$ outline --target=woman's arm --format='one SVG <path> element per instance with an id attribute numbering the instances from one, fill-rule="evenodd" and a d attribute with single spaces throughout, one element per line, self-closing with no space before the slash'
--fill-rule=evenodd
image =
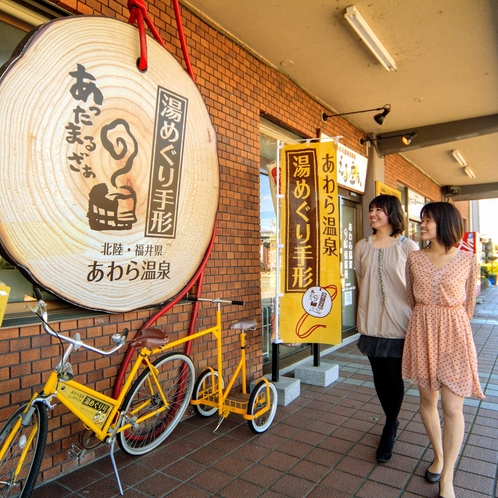
<path id="1" fill-rule="evenodd" d="M 359 241 L 354 245 L 353 254 L 353 259 L 354 267 L 358 283 L 360 287 L 363 275 L 362 258 L 363 251 L 362 250 L 364 243 L 365 245 L 364 239 Z"/>
<path id="2" fill-rule="evenodd" d="M 408 257 L 405 269 L 406 288 L 407 300 L 409 305 L 413 309 L 415 305 L 415 300 L 413 292 L 413 286 L 412 263 L 412 253 Z"/>
<path id="3" fill-rule="evenodd" d="M 467 314 L 470 320 L 473 316 L 475 305 L 477 280 L 479 272 L 479 265 L 476 259 L 473 258 L 470 269 L 468 279 L 466 283 L 466 299 L 465 308 Z"/>

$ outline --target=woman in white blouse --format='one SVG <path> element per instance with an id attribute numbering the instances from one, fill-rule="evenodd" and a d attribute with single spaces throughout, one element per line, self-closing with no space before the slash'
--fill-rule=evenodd
<path id="1" fill-rule="evenodd" d="M 419 249 L 416 243 L 402 235 L 405 229 L 405 218 L 399 198 L 389 195 L 379 195 L 372 200 L 369 206 L 369 221 L 373 232 L 371 236 L 358 242 L 354 249 L 354 262 L 359 288 L 359 297 L 357 323 L 358 329 L 361 335 L 358 344 L 360 351 L 369 358 L 373 374 L 375 388 L 386 417 L 382 434 L 376 455 L 379 462 L 386 462 L 390 460 L 399 423 L 398 416 L 404 398 L 404 385 L 401 372 L 404 339 L 411 312 L 406 296 L 405 267 L 408 256 L 411 252 Z"/>

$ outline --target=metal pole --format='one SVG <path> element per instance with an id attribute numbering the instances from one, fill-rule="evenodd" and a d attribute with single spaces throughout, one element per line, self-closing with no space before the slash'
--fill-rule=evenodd
<path id="1" fill-rule="evenodd" d="M 281 258 L 281 251 L 283 246 L 280 239 L 281 235 L 280 228 L 280 220 L 281 200 L 283 196 L 280 190 L 280 152 L 284 145 L 283 141 L 277 140 L 276 179 L 276 258 L 276 281 L 275 304 L 274 312 L 275 322 L 275 336 L 272 345 L 272 382 L 279 382 L 279 345 L 282 341 L 280 337 L 280 320 L 279 316 L 280 308 L 280 298 Z"/>
<path id="2" fill-rule="evenodd" d="M 273 342 L 272 345 L 272 382 L 278 382 L 279 380 L 279 343 Z"/>
<path id="3" fill-rule="evenodd" d="M 313 366 L 315 367 L 319 367 L 320 365 L 320 350 L 319 345 L 318 343 L 314 343 L 312 347 L 313 349 Z"/>

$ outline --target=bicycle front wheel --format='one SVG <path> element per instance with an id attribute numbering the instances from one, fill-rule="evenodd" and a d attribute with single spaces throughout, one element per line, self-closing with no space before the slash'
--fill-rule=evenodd
<path id="1" fill-rule="evenodd" d="M 124 452 L 130 455 L 142 455 L 152 450 L 164 441 L 181 420 L 188 405 L 192 394 L 195 371 L 193 363 L 187 355 L 180 353 L 169 353 L 156 360 L 153 364 L 157 378 L 157 384 L 149 368 L 143 371 L 135 382 L 126 396 L 121 408 L 126 414 L 123 420 L 122 425 L 130 423 L 131 427 L 118 433 L 117 439 L 120 447 Z"/>
<path id="2" fill-rule="evenodd" d="M 269 388 L 267 391 L 267 383 L 263 381 L 260 381 L 253 390 L 250 396 L 247 411 L 248 415 L 252 415 L 254 416 L 261 410 L 266 407 L 269 409 L 252 420 L 247 420 L 249 426 L 254 433 L 261 433 L 267 430 L 271 424 L 274 418 L 276 412 L 278 399 L 277 391 L 273 383 L 268 383 Z"/>
<path id="3" fill-rule="evenodd" d="M 33 412 L 29 420 L 22 422 L 22 416 L 28 404 L 21 406 L 8 420 L 0 432 L 0 454 L 3 455 L 0 460 L 0 498 L 12 497 L 29 498 L 35 485 L 44 454 L 48 428 L 48 417 L 45 407 L 36 402 L 33 407 Z"/>
<path id="4" fill-rule="evenodd" d="M 194 386 L 192 398 L 194 400 L 199 400 L 209 396 L 214 397 L 219 397 L 220 395 L 218 391 L 219 382 L 218 378 L 219 376 L 217 371 L 205 370 L 199 376 Z M 195 413 L 203 417 L 209 417 L 213 415 L 218 411 L 218 407 L 214 407 L 202 404 L 193 405 Z M 222 387 L 224 387 L 223 379 L 222 381 Z"/>

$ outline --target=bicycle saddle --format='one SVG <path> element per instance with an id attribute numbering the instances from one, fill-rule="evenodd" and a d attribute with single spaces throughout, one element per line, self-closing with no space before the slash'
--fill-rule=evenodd
<path id="1" fill-rule="evenodd" d="M 133 347 L 140 347 L 138 348 L 146 347 L 151 349 L 165 345 L 168 341 L 168 336 L 167 332 L 157 328 L 149 327 L 151 328 L 145 328 L 138 337 L 136 337 L 131 341 L 130 345 Z"/>
<path id="2" fill-rule="evenodd" d="M 256 327 L 256 320 L 253 318 L 249 319 L 244 319 L 234 322 L 231 326 L 230 324 L 230 329 L 243 329 L 241 330 L 255 329 Z"/>

